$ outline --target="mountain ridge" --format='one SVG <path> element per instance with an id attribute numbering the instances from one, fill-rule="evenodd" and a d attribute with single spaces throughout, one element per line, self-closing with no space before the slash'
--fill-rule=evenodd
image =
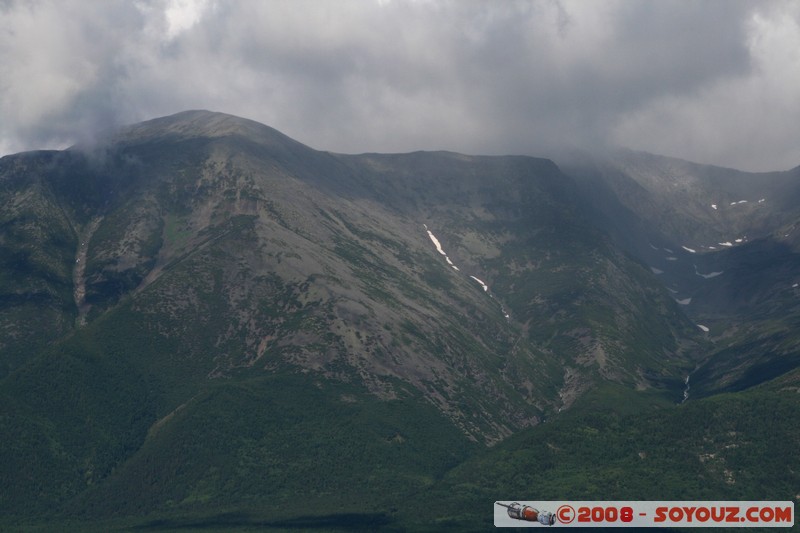
<path id="1" fill-rule="evenodd" d="M 457 260 L 473 264 L 475 278 L 491 280 L 509 266 L 502 261 L 489 268 L 475 259 L 475 250 L 496 250 L 505 239 L 498 231 L 528 231 L 523 224 L 538 226 L 531 238 L 544 240 L 549 248 L 558 242 L 547 235 L 565 232 L 583 254 L 590 242 L 583 233 L 593 231 L 569 205 L 574 192 L 569 179 L 549 160 L 522 157 L 492 158 L 436 153 L 377 156 L 342 156 L 314 151 L 283 136 L 277 137 L 292 150 L 258 150 L 263 138 L 240 140 L 242 126 L 275 136 L 272 129 L 230 115 L 193 111 L 124 128 L 119 141 L 111 140 L 109 155 L 98 168 L 92 160 L 81 162 L 81 151 L 70 150 L 60 156 L 74 159 L 76 168 L 42 178 L 59 187 L 79 176 L 87 185 L 74 188 L 71 196 L 87 213 L 86 226 L 91 218 L 96 227 L 84 249 L 72 234 L 73 247 L 84 255 L 83 284 L 84 303 L 94 311 L 82 311 L 78 319 L 92 319 L 126 295 L 141 294 L 162 275 L 209 246 L 225 245 L 225 240 L 241 231 L 260 241 L 269 233 L 283 235 L 282 239 L 300 258 L 289 257 L 257 268 L 283 269 L 279 264 L 294 265 L 282 275 L 302 284 L 302 277 L 320 273 L 332 259 L 361 262 L 351 284 L 372 278 L 376 284 L 394 283 L 380 271 L 399 273 L 410 268 L 408 283 L 417 283 L 418 267 L 402 258 L 402 249 L 434 252 L 423 225 L 430 224 Z M 480 295 L 480 286 L 466 275 L 441 276 L 454 270 L 445 266 L 436 283 L 471 285 Z M 401 248 L 386 247 L 378 256 L 364 246 L 371 242 L 387 243 L 398 238 Z M 93 180 L 104 188 L 88 205 L 82 191 L 92 189 Z M 500 186 L 522 193 L 525 207 L 504 195 Z M 352 267 L 333 267 L 339 280 L 350 279 Z M 509 309 L 522 318 L 528 312 L 512 298 Z M 389 220 L 398 227 L 388 226 L 383 234 L 358 229 L 385 225 Z M 445 227 L 479 226 L 453 235 Z M 410 224 L 417 224 L 416 238 L 409 242 Z M 331 201 L 344 202 L 343 207 L 326 208 Z M 443 201 L 470 207 L 443 207 Z M 598 304 L 614 295 L 597 295 Z M 597 249 L 601 255 L 609 253 L 604 244 Z M 500 304 L 505 296 L 493 287 Z M 356 244 L 335 244 L 345 238 Z M 253 256 L 251 266 L 264 261 Z M 345 212 L 357 217 L 348 223 Z M 432 225 L 441 217 L 441 230 Z M 490 232 L 482 235 L 479 227 L 487 227 Z M 458 234 L 461 242 L 449 240 Z M 521 272 L 533 272 L 528 265 Z"/>

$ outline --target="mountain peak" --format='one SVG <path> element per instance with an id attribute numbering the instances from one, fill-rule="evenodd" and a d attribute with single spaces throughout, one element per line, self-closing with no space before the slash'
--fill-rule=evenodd
<path id="1" fill-rule="evenodd" d="M 289 137 L 270 127 L 255 121 L 224 113 L 205 110 L 188 110 L 171 115 L 153 119 L 121 128 L 112 136 L 113 142 L 134 143 L 166 138 L 177 139 L 239 137 L 244 137 L 250 140 L 264 144 L 300 144 Z"/>

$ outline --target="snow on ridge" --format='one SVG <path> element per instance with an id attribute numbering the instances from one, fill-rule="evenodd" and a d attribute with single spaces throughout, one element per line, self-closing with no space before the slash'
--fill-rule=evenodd
<path id="1" fill-rule="evenodd" d="M 683 305 L 688 305 L 691 303 L 692 299 L 690 296 L 689 298 L 687 298 L 679 300 L 677 299 L 675 300 L 678 304 Z"/>
<path id="2" fill-rule="evenodd" d="M 710 331 L 708 327 L 706 326 L 701 324 L 697 324 L 697 327 L 706 333 Z"/>
<path id="3" fill-rule="evenodd" d="M 723 242 L 717 243 L 721 246 L 724 246 L 729 247 L 733 246 L 733 243 L 726 241 L 727 242 Z"/>
<path id="4" fill-rule="evenodd" d="M 739 201 L 731 202 L 730 205 L 732 206 L 745 203 L 748 203 L 748 200 L 741 200 Z"/>
<path id="5" fill-rule="evenodd" d="M 696 250 L 682 245 L 682 248 L 687 251 L 691 253 L 696 253 Z"/>

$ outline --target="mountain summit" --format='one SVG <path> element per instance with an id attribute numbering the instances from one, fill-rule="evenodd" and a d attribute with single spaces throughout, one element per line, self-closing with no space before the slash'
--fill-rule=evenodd
<path id="1" fill-rule="evenodd" d="M 246 138 L 252 141 L 266 143 L 274 143 L 278 142 L 300 144 L 276 130 L 258 122 L 228 114 L 203 110 L 190 110 L 168 116 L 154 119 L 120 128 L 112 137 L 112 142 L 132 143 L 158 139 L 163 141 L 170 140 L 183 140 L 195 138 L 217 138 L 235 136 Z"/>

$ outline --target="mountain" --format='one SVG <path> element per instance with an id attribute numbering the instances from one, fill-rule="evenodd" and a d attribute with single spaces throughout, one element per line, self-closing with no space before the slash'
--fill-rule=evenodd
<path id="1" fill-rule="evenodd" d="M 800 233 L 796 232 L 800 216 L 800 166 L 785 172 L 749 173 L 642 153 L 623 151 L 601 157 L 575 153 L 558 163 L 577 180 L 583 196 L 592 200 L 601 225 L 627 251 L 652 268 L 691 319 L 708 329 L 713 346 L 711 355 L 690 376 L 695 395 L 742 390 L 800 366 L 800 346 L 795 332 L 800 321 Z"/>
<path id="2" fill-rule="evenodd" d="M 427 514 L 425 500 L 459 479 L 458 503 L 474 506 L 477 492 L 467 489 L 471 460 L 502 461 L 514 443 L 537 442 L 556 427 L 579 433 L 586 416 L 601 408 L 605 420 L 675 420 L 691 373 L 690 398 L 747 388 L 773 377 L 792 380 L 792 364 L 775 369 L 771 356 L 751 362 L 754 335 L 772 347 L 779 339 L 763 337 L 769 324 L 789 325 L 775 314 L 775 299 L 755 305 L 748 299 L 771 291 L 795 272 L 791 247 L 762 285 L 744 253 L 791 225 L 793 204 L 734 227 L 751 232 L 750 242 L 703 255 L 696 269 L 724 267 L 727 275 L 705 279 L 683 265 L 658 275 L 647 249 L 714 236 L 699 230 L 699 200 L 688 211 L 668 217 L 684 197 L 670 197 L 667 174 L 645 186 L 648 165 L 607 161 L 571 165 L 534 157 L 482 157 L 443 152 L 345 155 L 313 150 L 260 123 L 220 113 L 189 111 L 108 132 L 100 142 L 59 151 L 24 153 L 0 158 L 0 258 L 0 438 L 0 482 L 16 490 L 0 493 L 0 509 L 9 524 L 63 524 L 80 529 L 218 527 L 424 529 L 421 518 L 452 520 Z M 771 191 L 790 197 L 793 174 L 764 178 Z M 683 305 L 667 280 L 691 279 L 692 306 Z M 765 365 L 763 380 L 735 377 L 744 366 Z M 690 190 L 712 190 L 711 173 L 698 175 Z M 751 280 L 748 296 L 735 307 L 740 280 Z M 751 252 L 769 264 L 781 254 Z M 760 304 L 764 315 L 752 322 L 746 316 Z M 783 332 L 789 348 L 796 337 Z M 646 206 L 669 207 L 660 214 Z"/>

